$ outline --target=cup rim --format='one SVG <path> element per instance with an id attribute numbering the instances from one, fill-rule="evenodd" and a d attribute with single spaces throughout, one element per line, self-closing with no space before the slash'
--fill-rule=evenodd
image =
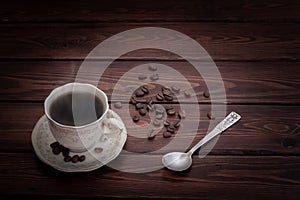
<path id="1" fill-rule="evenodd" d="M 63 128 L 78 129 L 82 129 L 100 122 L 107 113 L 109 108 L 108 102 L 108 98 L 106 94 L 101 90 L 95 86 L 91 84 L 86 83 L 72 82 L 73 83 L 68 83 L 58 87 L 52 90 L 48 96 L 46 98 L 44 102 L 44 111 L 46 116 L 50 121 L 54 123 L 58 126 Z M 91 87 L 96 90 L 95 91 L 100 93 L 104 98 L 105 102 L 105 109 L 102 114 L 101 117 L 94 121 L 90 123 L 83 125 L 79 126 L 75 126 L 65 125 L 58 122 L 51 117 L 49 111 L 48 113 L 47 105 L 49 104 L 49 100 L 51 96 L 52 96 L 59 90 L 60 90 L 65 87 L 72 86 L 78 85 Z"/>

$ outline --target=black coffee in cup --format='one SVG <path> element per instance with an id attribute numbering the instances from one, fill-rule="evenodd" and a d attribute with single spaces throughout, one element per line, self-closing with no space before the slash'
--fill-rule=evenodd
<path id="1" fill-rule="evenodd" d="M 59 96 L 51 103 L 49 111 L 51 118 L 57 122 L 64 125 L 73 126 L 82 126 L 90 123 L 95 121 L 101 117 L 104 111 L 104 104 L 98 97 L 93 94 L 86 92 L 69 92 Z"/>

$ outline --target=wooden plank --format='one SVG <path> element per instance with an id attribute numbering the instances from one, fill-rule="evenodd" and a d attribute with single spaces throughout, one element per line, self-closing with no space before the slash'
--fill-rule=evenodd
<path id="1" fill-rule="evenodd" d="M 237 105 L 233 106 L 227 106 L 227 112 L 235 111 L 242 115 L 242 120 L 231 128 L 219 138 L 216 144 L 210 154 L 218 155 L 299 155 L 300 151 L 299 142 L 300 144 L 299 130 L 299 116 L 294 114 L 300 111 L 300 106 L 265 106 L 243 105 Z M 1 110 L 0 117 L 0 151 L 13 152 L 32 152 L 31 141 L 31 133 L 35 124 L 43 113 L 43 104 L 26 104 L 2 103 L 0 106 Z M 152 140 L 148 140 L 141 132 L 139 128 L 135 128 L 131 122 L 131 118 L 136 112 L 135 108 L 130 107 L 130 116 L 127 116 L 125 106 L 124 109 L 115 109 L 122 117 L 127 127 L 129 136 L 124 149 L 133 152 L 142 153 L 155 151 L 160 149 L 165 146 L 174 139 L 174 136 L 168 139 L 163 138 L 161 132 Z M 192 145 L 199 141 L 208 131 L 209 121 L 206 114 L 211 109 L 209 105 L 200 105 L 200 116 L 192 114 L 189 121 L 185 120 L 183 123 L 183 132 L 176 136 L 176 142 L 182 143 L 186 144 L 187 140 L 192 141 Z M 166 149 L 159 152 L 182 151 L 182 148 L 188 149 L 188 146 L 169 146 L 170 149 Z M 216 119 L 211 122 L 212 127 L 220 121 L 220 107 L 217 106 L 215 111 Z M 149 119 L 146 117 L 140 121 L 139 126 L 148 126 Z M 192 130 L 195 124 L 199 124 L 198 130 Z M 209 146 L 203 148 L 208 150 Z M 170 120 L 175 120 L 175 118 L 170 118 Z"/>
<path id="2" fill-rule="evenodd" d="M 258 156 L 260 157 L 236 156 L 208 156 L 202 159 L 194 158 L 194 162 L 192 168 L 186 172 L 176 173 L 164 169 L 147 173 L 133 174 L 135 173 L 126 173 L 106 167 L 101 168 L 91 173 L 61 173 L 51 169 L 42 163 L 31 153 L 0 153 L 0 157 L 3 162 L 0 162 L 0 180 L 1 186 L 0 195 L 8 197 L 29 195 L 41 197 L 64 198 L 124 198 L 193 199 L 239 199 L 242 197 L 246 199 L 286 199 L 286 194 L 293 194 L 288 199 L 298 199 L 299 194 L 300 182 L 299 176 L 300 168 L 299 157 L 284 157 L 278 156 L 272 157 Z"/>
<path id="3" fill-rule="evenodd" d="M 291 0 L 285 1 L 281 0 L 253 1 L 249 0 L 219 1 L 192 1 L 186 2 L 178 0 L 167 2 L 155 0 L 149 1 L 128 0 L 122 1 L 111 1 L 105 0 L 100 2 L 95 0 L 91 1 L 78 2 L 70 1 L 51 1 L 51 3 L 41 3 L 40 1 L 32 0 L 26 2 L 13 0 L 5 2 L 1 7 L 0 12 L 0 22 L 58 22 L 62 21 L 67 22 L 133 22 L 156 22 L 183 21 L 187 22 L 192 21 L 228 21 L 232 22 L 249 21 L 299 21 L 299 3 L 295 0 Z"/>
<path id="4" fill-rule="evenodd" d="M 300 28 L 298 23 L 211 23 L 160 23 L 158 27 L 170 28 L 181 32 L 191 37 L 204 47 L 214 60 L 279 60 L 284 59 L 299 60 L 299 32 Z M 141 24 L 135 23 L 121 24 L 117 26 L 111 23 L 71 24 L 60 23 L 56 24 L 9 24 L 0 26 L 0 58 L 5 59 L 13 59 L 17 58 L 26 59 L 84 59 L 93 48 L 109 37 L 126 30 L 141 27 Z M 182 60 L 182 58 L 169 52 L 152 49 L 145 49 L 131 52 L 122 56 L 122 59 Z M 174 41 L 178 44 L 184 44 L 185 39 L 171 37 L 169 38 L 155 38 L 156 40 L 167 41 Z M 199 53 L 195 54 L 188 46 L 184 46 L 186 49 L 185 53 L 192 59 L 199 59 Z M 143 27 L 157 27 L 156 23 L 144 23 Z M 106 50 L 110 55 L 114 55 L 116 49 L 108 48 Z M 98 55 L 93 58 L 109 58 L 102 55 Z"/>
<path id="5" fill-rule="evenodd" d="M 227 103 L 252 103 L 266 104 L 270 103 L 275 104 L 300 104 L 300 93 L 299 89 L 300 83 L 299 62 L 217 62 L 216 64 L 223 79 L 227 98 Z M 0 92 L 0 100 L 26 100 L 43 101 L 50 92 L 50 91 L 59 86 L 75 80 L 81 61 L 42 61 L 38 62 L 26 61 L 20 62 L 0 62 L 1 69 L 0 80 L 1 85 Z M 114 92 L 114 100 L 122 99 L 134 92 L 134 87 L 140 83 L 138 79 L 139 74 L 135 72 L 127 73 L 138 66 L 149 63 L 149 61 L 116 61 L 107 68 L 101 79 L 98 74 L 100 69 L 103 69 L 103 62 L 96 61 L 91 63 L 91 67 L 84 69 L 81 74 L 81 78 L 77 81 L 93 83 L 99 79 L 98 87 L 106 92 L 111 100 L 112 92 Z M 221 102 L 222 93 L 218 86 L 221 82 L 215 79 L 213 73 L 206 71 L 210 78 L 204 81 L 201 75 L 188 62 L 158 62 L 169 67 L 180 73 L 189 81 L 197 96 L 198 102 L 203 103 L 210 103 L 211 99 L 207 99 L 203 97 L 203 91 L 207 90 L 207 84 L 213 85 L 214 89 L 209 92 L 214 96 L 213 102 Z M 160 83 L 164 84 L 170 83 L 174 80 L 169 79 L 163 80 L 165 77 L 169 76 L 168 72 L 160 72 Z M 179 96 L 181 102 L 191 102 L 195 100 L 189 98 L 184 98 L 182 87 Z M 122 82 L 120 88 L 115 85 L 127 71 L 126 80 Z M 152 74 L 145 65 L 145 73 Z M 202 69 L 207 69 L 204 64 Z M 178 80 L 174 85 L 179 84 Z"/>

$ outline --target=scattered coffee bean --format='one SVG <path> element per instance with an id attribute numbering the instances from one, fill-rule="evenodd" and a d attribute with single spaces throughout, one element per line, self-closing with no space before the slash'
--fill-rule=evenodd
<path id="1" fill-rule="evenodd" d="M 162 92 L 164 96 L 169 95 L 169 96 L 173 94 L 172 93 L 171 90 L 163 88 L 162 91 Z"/>
<path id="2" fill-rule="evenodd" d="M 176 128 L 180 127 L 181 123 L 181 121 L 179 120 L 174 123 L 174 127 Z"/>
<path id="3" fill-rule="evenodd" d="M 140 89 L 145 93 L 143 94 L 148 94 L 149 92 L 148 88 L 144 86 Z"/>
<path id="4" fill-rule="evenodd" d="M 214 120 L 215 118 L 216 117 L 212 115 L 211 111 L 210 110 L 207 114 L 208 119 Z"/>
<path id="5" fill-rule="evenodd" d="M 134 122 L 138 122 L 140 119 L 141 118 L 137 115 L 136 115 L 132 118 Z"/>
<path id="6" fill-rule="evenodd" d="M 135 94 L 136 97 L 143 97 L 144 96 L 144 92 L 141 90 L 137 90 Z"/>
<path id="7" fill-rule="evenodd" d="M 137 110 L 144 108 L 144 104 L 140 103 L 138 103 L 135 105 L 136 109 L 139 109 Z"/>
<path id="8" fill-rule="evenodd" d="M 154 81 L 159 79 L 159 75 L 158 74 L 154 74 L 150 76 L 150 78 L 153 82 Z"/>
<path id="9" fill-rule="evenodd" d="M 154 110 L 152 105 L 150 104 L 147 105 L 147 110 L 151 112 Z"/>
<path id="10" fill-rule="evenodd" d="M 153 102 L 151 97 L 150 97 L 146 99 L 146 103 L 151 105 Z"/>
<path id="11" fill-rule="evenodd" d="M 171 109 L 167 111 L 167 114 L 170 115 L 175 115 L 176 111 L 173 109 Z"/>
<path id="12" fill-rule="evenodd" d="M 79 161 L 82 162 L 87 158 L 83 155 L 82 154 L 79 158 Z"/>
<path id="13" fill-rule="evenodd" d="M 187 98 L 191 97 L 191 93 L 189 91 L 185 91 L 184 94 L 185 97 Z"/>
<path id="14" fill-rule="evenodd" d="M 54 142 L 51 144 L 50 145 L 51 148 L 58 147 L 59 146 L 59 142 L 55 141 L 57 142 Z"/>
<path id="15" fill-rule="evenodd" d="M 170 125 L 170 123 L 167 119 L 165 122 L 164 120 L 164 126 L 166 126 L 166 127 Z"/>
<path id="16" fill-rule="evenodd" d="M 132 96 L 130 100 L 130 101 L 133 105 L 137 104 L 137 101 L 135 97 L 136 96 Z"/>
<path id="17" fill-rule="evenodd" d="M 78 155 L 74 155 L 71 159 L 72 163 L 77 163 L 79 160 L 79 156 Z"/>
<path id="18" fill-rule="evenodd" d="M 165 100 L 169 101 L 173 101 L 173 96 L 169 95 L 164 95 Z"/>
<path id="19" fill-rule="evenodd" d="M 157 93 L 156 98 L 158 101 L 163 101 L 164 100 L 164 96 L 162 94 L 158 94 Z"/>
<path id="20" fill-rule="evenodd" d="M 148 139 L 152 139 L 156 136 L 157 132 L 154 130 L 150 130 L 150 132 L 148 134 Z"/>
<path id="21" fill-rule="evenodd" d="M 98 147 L 93 150 L 97 153 L 100 153 L 104 150 L 102 148 Z"/>
<path id="22" fill-rule="evenodd" d="M 70 150 L 68 148 L 64 147 L 63 146 L 62 153 L 64 157 L 65 157 L 69 155 Z"/>
<path id="23" fill-rule="evenodd" d="M 166 105 L 165 108 L 167 111 L 173 109 L 173 106 L 169 105 Z"/>
<path id="24" fill-rule="evenodd" d="M 166 138 L 170 138 L 171 137 L 171 133 L 167 131 L 163 133 L 163 137 Z"/>
<path id="25" fill-rule="evenodd" d="M 52 150 L 53 154 L 57 155 L 61 153 L 61 148 L 59 146 L 55 146 Z"/>
<path id="26" fill-rule="evenodd" d="M 296 146 L 297 142 L 292 138 L 284 138 L 282 142 L 283 147 L 290 149 L 294 148 Z"/>
<path id="27" fill-rule="evenodd" d="M 149 65 L 148 69 L 151 71 L 156 71 L 157 69 L 158 68 L 154 65 Z"/>
<path id="28" fill-rule="evenodd" d="M 180 89 L 178 87 L 174 86 L 171 87 L 171 88 L 175 93 L 179 93 L 180 91 Z"/>
<path id="29" fill-rule="evenodd" d="M 153 125 L 159 127 L 157 126 L 161 126 L 161 122 L 159 120 L 155 119 L 153 122 Z"/>
<path id="30" fill-rule="evenodd" d="M 120 102 L 116 102 L 115 104 L 114 102 L 114 107 L 118 109 L 122 108 L 122 103 Z"/>
<path id="31" fill-rule="evenodd" d="M 164 109 L 161 107 L 157 107 L 157 105 L 155 110 L 157 115 L 158 114 L 163 114 L 164 113 Z"/>
<path id="32" fill-rule="evenodd" d="M 163 118 L 163 114 L 156 114 L 156 119 L 162 120 L 161 119 Z"/>
<path id="33" fill-rule="evenodd" d="M 174 127 L 169 126 L 167 129 L 167 132 L 174 133 L 175 131 Z"/>
<path id="34" fill-rule="evenodd" d="M 143 108 L 139 110 L 139 114 L 143 116 L 146 115 L 147 111 L 147 110 Z"/>
<path id="35" fill-rule="evenodd" d="M 140 74 L 138 77 L 139 80 L 143 80 L 147 79 L 147 76 L 143 74 Z"/>
<path id="36" fill-rule="evenodd" d="M 64 159 L 65 162 L 70 162 L 72 160 L 71 156 L 65 156 Z"/>
<path id="37" fill-rule="evenodd" d="M 204 93 L 203 91 L 203 95 L 205 98 L 209 98 L 210 96 L 209 91 L 205 91 Z"/>
<path id="38" fill-rule="evenodd" d="M 179 110 L 178 115 L 179 118 L 181 119 L 185 119 L 186 117 L 185 111 L 183 110 Z"/>

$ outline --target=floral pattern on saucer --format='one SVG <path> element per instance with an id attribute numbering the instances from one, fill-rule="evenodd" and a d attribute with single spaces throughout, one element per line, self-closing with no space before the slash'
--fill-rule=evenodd
<path id="1" fill-rule="evenodd" d="M 69 162 L 64 162 L 64 158 L 62 154 L 57 155 L 53 154 L 51 149 L 50 144 L 56 141 L 51 132 L 48 123 L 48 121 L 45 115 L 41 117 L 33 129 L 31 138 L 33 147 L 37 156 L 38 156 L 40 160 L 58 170 L 66 172 L 82 172 L 89 171 L 97 169 L 111 161 L 118 156 L 122 149 L 126 141 L 127 137 L 127 131 L 125 126 L 120 117 L 113 110 L 109 110 L 107 114 L 106 118 L 101 124 L 104 130 L 104 133 L 96 143 L 93 148 L 88 151 L 81 153 L 76 153 L 70 152 L 70 156 L 76 155 L 85 155 L 86 159 L 82 162 L 75 163 Z M 118 125 L 112 123 L 112 121 L 120 124 Z M 124 127 L 121 129 L 118 127 Z"/>

